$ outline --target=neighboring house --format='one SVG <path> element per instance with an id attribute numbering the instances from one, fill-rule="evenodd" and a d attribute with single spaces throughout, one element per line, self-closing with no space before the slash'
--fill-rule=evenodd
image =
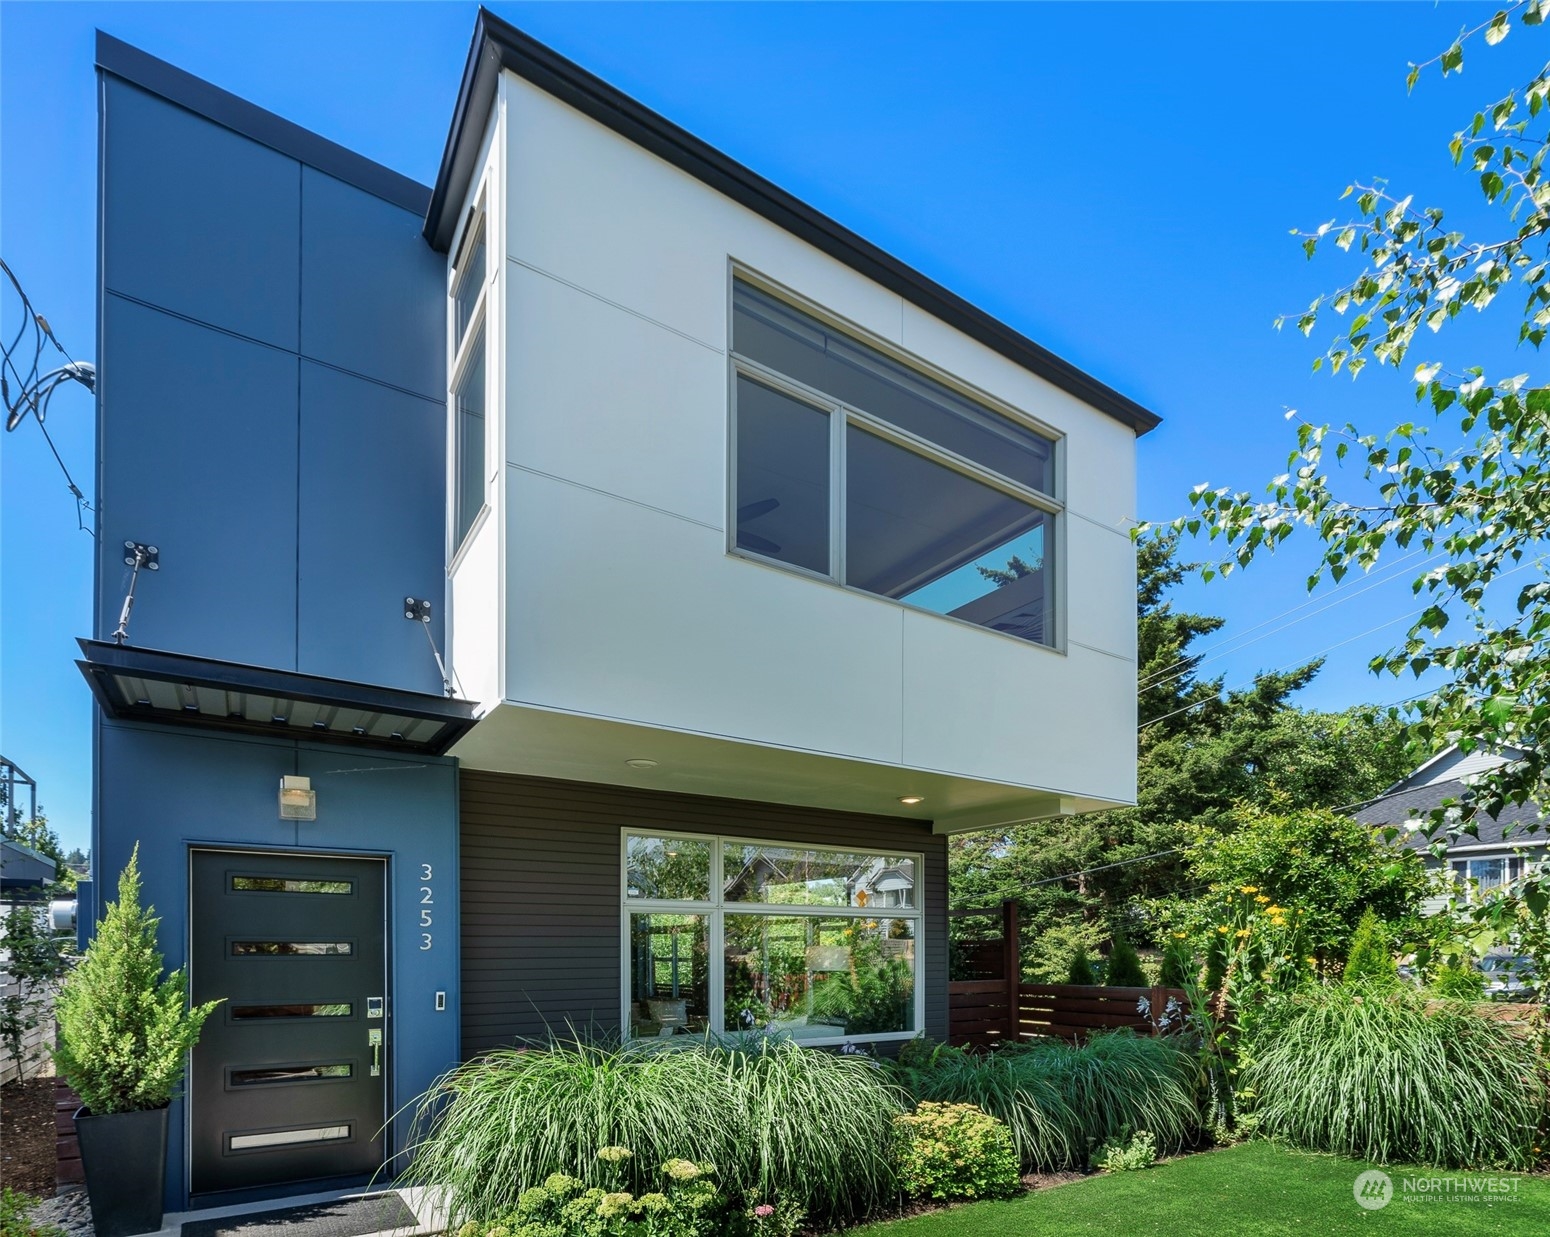
<path id="1" fill-rule="evenodd" d="M 19 900 L 37 896 L 57 879 L 56 862 L 51 858 L 17 841 L 4 839 L 0 843 L 0 894 Z"/>
<path id="2" fill-rule="evenodd" d="M 1448 803 L 1461 801 L 1477 776 L 1505 763 L 1513 754 L 1480 750 L 1467 753 L 1452 745 L 1372 801 L 1353 810 L 1352 815 L 1365 823 L 1399 829 L 1406 844 L 1421 853 L 1428 869 L 1446 871 L 1456 882 L 1472 882 L 1482 891 L 1521 877 L 1528 866 L 1543 863 L 1548 840 L 1540 809 L 1532 803 L 1505 806 L 1497 816 L 1477 815 L 1475 835 L 1463 834 L 1448 844 L 1445 860 L 1431 853 L 1432 841 L 1445 838 L 1441 832 L 1429 839 L 1417 826 L 1429 823 L 1430 812 Z M 1435 896 L 1423 908 L 1429 911 L 1440 909 L 1447 899 Z"/>
<path id="3" fill-rule="evenodd" d="M 1134 456 L 1155 416 L 489 14 L 481 13 L 437 184 L 427 189 L 109 37 L 101 36 L 100 484 L 96 626 L 79 663 L 96 696 L 95 914 L 137 842 L 169 966 L 188 966 L 193 1000 L 219 999 L 172 1114 L 168 1206 L 208 1205 L 358 1180 L 404 1146 L 404 1122 L 386 1120 L 460 1058 L 572 1026 L 630 1035 L 777 1025 L 815 1044 L 880 1043 L 947 1031 L 947 835 L 1130 803 L 1135 795 Z M 873 970 L 885 995 L 860 1011 L 847 984 Z"/>

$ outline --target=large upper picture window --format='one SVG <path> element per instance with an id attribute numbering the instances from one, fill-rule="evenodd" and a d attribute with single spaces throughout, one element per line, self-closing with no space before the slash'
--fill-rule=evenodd
<path id="1" fill-rule="evenodd" d="M 920 1027 L 920 908 L 917 891 L 920 857 L 748 842 L 740 839 L 627 833 L 624 846 L 625 1031 L 634 1038 L 775 1031 L 810 1044 L 911 1037 Z"/>
<path id="2" fill-rule="evenodd" d="M 736 454 L 733 487 L 735 550 L 829 577 L 839 583 L 1041 644 L 1054 644 L 1055 442 L 1027 424 L 987 407 L 740 279 L 734 284 L 733 331 Z"/>

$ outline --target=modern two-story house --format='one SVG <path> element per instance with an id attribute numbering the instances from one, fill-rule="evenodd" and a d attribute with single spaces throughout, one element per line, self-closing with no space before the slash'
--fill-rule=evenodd
<path id="1" fill-rule="evenodd" d="M 97 698 L 95 820 L 99 904 L 136 843 L 170 964 L 187 966 L 193 1000 L 220 998 L 173 1113 L 166 1200 L 172 1208 L 322 1188 L 368 1175 L 404 1145 L 394 1114 L 460 1058 L 564 1030 L 662 1038 L 771 1029 L 829 1048 L 946 1034 L 948 836 L 1126 803 L 1134 798 L 1135 668 L 1133 517 L 1135 442 L 1156 416 L 490 14 L 480 14 L 436 186 L 421 186 L 105 35 L 98 42 L 101 111 L 99 493 L 97 624 L 79 663 Z"/>

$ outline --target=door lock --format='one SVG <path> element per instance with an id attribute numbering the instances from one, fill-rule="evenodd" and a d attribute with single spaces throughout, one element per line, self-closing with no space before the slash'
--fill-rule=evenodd
<path id="1" fill-rule="evenodd" d="M 383 1032 L 381 1028 L 370 1028 L 368 1032 L 368 1044 L 372 1047 L 373 1057 L 369 1072 L 372 1077 L 381 1076 L 381 1055 L 383 1040 Z"/>
<path id="2" fill-rule="evenodd" d="M 379 997 L 368 997 L 366 1003 L 366 1016 L 367 1020 L 383 1018 L 384 1012 L 384 998 Z"/>

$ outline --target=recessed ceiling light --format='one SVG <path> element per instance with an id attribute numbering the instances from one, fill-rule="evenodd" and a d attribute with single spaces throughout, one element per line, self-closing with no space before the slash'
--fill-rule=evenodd
<path id="1" fill-rule="evenodd" d="M 915 795 L 900 796 L 899 802 L 905 805 L 913 806 L 922 803 L 925 796 Z"/>
<path id="2" fill-rule="evenodd" d="M 644 758 L 634 758 L 625 761 L 626 765 L 632 768 L 641 770 L 655 768 L 659 764 L 656 760 Z"/>

